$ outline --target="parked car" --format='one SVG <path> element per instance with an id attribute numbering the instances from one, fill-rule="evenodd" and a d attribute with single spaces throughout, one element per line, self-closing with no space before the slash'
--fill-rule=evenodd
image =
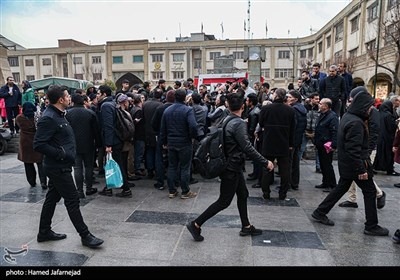
<path id="1" fill-rule="evenodd" d="M 2 155 L 7 151 L 8 145 L 8 141 L 10 141 L 12 137 L 11 133 L 6 129 L 4 128 L 0 128 L 0 155 Z"/>

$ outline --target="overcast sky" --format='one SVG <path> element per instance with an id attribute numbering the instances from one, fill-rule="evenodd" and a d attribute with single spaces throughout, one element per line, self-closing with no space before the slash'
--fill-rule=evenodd
<path id="1" fill-rule="evenodd" d="M 66 1 L 50 0 L 1 0 L 0 15 L 1 19 L 0 32 L 3 36 L 27 48 L 57 47 L 58 39 L 74 39 L 87 44 L 104 44 L 108 41 L 146 39 L 152 42 L 158 42 L 175 41 L 175 37 L 184 37 L 196 32 L 201 32 L 202 24 L 204 33 L 213 35 L 218 39 L 240 39 L 247 38 L 248 34 L 244 30 L 244 20 L 248 29 L 247 19 L 248 1 L 244 0 L 174 0 L 141 1 L 129 0 L 110 0 L 106 1 L 94 0 L 70 0 Z M 268 29 L 267 38 L 288 38 L 303 37 L 311 34 L 311 28 L 315 31 L 321 28 L 352 1 L 349 0 L 251 0 L 250 14 L 251 18 L 251 35 L 253 39 L 266 38 L 266 24 Z"/>

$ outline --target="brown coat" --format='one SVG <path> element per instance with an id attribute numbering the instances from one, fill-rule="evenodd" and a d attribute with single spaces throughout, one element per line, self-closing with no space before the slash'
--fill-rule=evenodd
<path id="1" fill-rule="evenodd" d="M 33 118 L 28 120 L 22 113 L 16 117 L 16 122 L 20 128 L 20 140 L 19 145 L 18 160 L 19 160 L 25 163 L 38 163 L 42 162 L 43 158 L 43 154 L 33 151 L 33 142 L 36 131 L 35 123 Z"/>

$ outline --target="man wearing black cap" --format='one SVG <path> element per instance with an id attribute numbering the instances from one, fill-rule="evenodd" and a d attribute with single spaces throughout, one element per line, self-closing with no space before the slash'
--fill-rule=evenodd
<path id="1" fill-rule="evenodd" d="M 129 80 L 126 79 L 122 81 L 122 88 L 116 92 L 116 94 L 120 93 L 124 93 L 125 94 L 129 91 L 130 85 Z"/>
<path id="2" fill-rule="evenodd" d="M 338 132 L 338 164 L 340 177 L 339 182 L 337 187 L 333 188 L 329 194 L 312 214 L 312 217 L 321 223 L 326 225 L 333 226 L 334 222 L 327 217 L 326 215 L 338 201 L 348 190 L 353 180 L 361 188 L 364 196 L 365 212 L 366 220 L 365 225 L 364 234 L 376 236 L 387 236 L 389 233 L 388 229 L 379 226 L 378 221 L 376 205 L 376 190 L 372 179 L 373 175 L 372 164 L 369 155 L 368 129 L 364 123 L 368 118 L 374 102 L 370 94 L 366 92 L 361 92 L 355 96 L 347 112 L 341 120 Z"/>

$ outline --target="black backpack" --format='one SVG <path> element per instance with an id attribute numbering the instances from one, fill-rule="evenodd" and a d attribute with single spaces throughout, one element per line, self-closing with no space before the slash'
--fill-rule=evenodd
<path id="1" fill-rule="evenodd" d="M 228 117 L 222 124 L 218 126 L 216 130 L 210 133 L 203 139 L 202 139 L 196 152 L 193 161 L 194 168 L 203 178 L 207 179 L 211 179 L 217 177 L 224 171 L 227 166 L 227 158 L 225 154 L 224 147 L 224 140 L 225 128 L 229 121 L 233 119 L 233 117 Z"/>
<path id="2" fill-rule="evenodd" d="M 133 141 L 134 136 L 135 132 L 135 128 L 134 123 L 129 113 L 127 112 L 128 113 L 123 112 L 121 108 L 116 108 L 116 132 L 118 137 L 123 141 L 129 141 L 129 142 Z"/>

